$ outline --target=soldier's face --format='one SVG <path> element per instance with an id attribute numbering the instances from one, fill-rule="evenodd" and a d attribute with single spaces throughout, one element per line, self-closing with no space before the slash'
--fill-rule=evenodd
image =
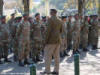
<path id="1" fill-rule="evenodd" d="M 28 20 L 28 16 L 24 16 L 24 19 L 27 20 Z"/>
<path id="2" fill-rule="evenodd" d="M 40 15 L 39 15 L 35 17 L 37 18 L 36 19 L 40 20 Z"/>
<path id="3" fill-rule="evenodd" d="M 67 20 L 68 19 L 64 18 L 63 21 L 66 22 Z"/>

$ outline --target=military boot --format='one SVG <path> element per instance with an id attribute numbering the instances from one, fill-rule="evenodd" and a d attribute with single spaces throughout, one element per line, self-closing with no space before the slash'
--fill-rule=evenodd
<path id="1" fill-rule="evenodd" d="M 19 61 L 19 66 L 24 67 L 24 63 L 20 60 Z"/>
<path id="2" fill-rule="evenodd" d="M 24 65 L 29 65 L 32 64 L 28 61 L 27 57 L 24 61 Z"/>
<path id="3" fill-rule="evenodd" d="M 4 64 L 3 63 L 0 58 L 0 64 Z"/>
<path id="4" fill-rule="evenodd" d="M 97 49 L 97 46 L 95 45 L 93 45 L 92 49 L 95 50 Z"/>
<path id="5" fill-rule="evenodd" d="M 10 59 L 9 61 L 7 57 L 5 57 L 4 62 L 11 62 Z"/>
<path id="6" fill-rule="evenodd" d="M 83 51 L 86 52 L 89 50 L 87 48 L 83 48 Z"/>

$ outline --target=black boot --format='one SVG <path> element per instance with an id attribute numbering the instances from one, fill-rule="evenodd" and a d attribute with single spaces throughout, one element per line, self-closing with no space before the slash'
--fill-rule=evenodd
<path id="1" fill-rule="evenodd" d="M 20 60 L 19 61 L 19 66 L 24 67 L 24 63 Z"/>
<path id="2" fill-rule="evenodd" d="M 87 48 L 83 48 L 83 51 L 86 52 L 89 50 Z"/>
<path id="3" fill-rule="evenodd" d="M 42 61 L 37 54 L 36 59 L 37 60 L 35 61 L 40 62 Z"/>
<path id="4" fill-rule="evenodd" d="M 14 55 L 14 58 L 13 58 L 15 62 L 19 60 L 18 59 L 16 55 Z"/>
<path id="5" fill-rule="evenodd" d="M 11 62 L 10 59 L 9 61 L 7 57 L 6 56 L 4 62 Z"/>
<path id="6" fill-rule="evenodd" d="M 76 54 L 80 54 L 79 50 L 73 50 L 73 55 Z"/>
<path id="7" fill-rule="evenodd" d="M 35 56 L 33 59 L 32 57 L 32 61 L 35 63 L 37 63 Z"/>
<path id="8" fill-rule="evenodd" d="M 95 50 L 97 49 L 97 46 L 95 45 L 94 44 L 92 49 Z"/>
<path id="9" fill-rule="evenodd" d="M 0 58 L 0 64 L 4 64 L 3 63 Z"/>
<path id="10" fill-rule="evenodd" d="M 64 52 L 64 56 L 69 56 L 68 52 L 67 54 L 65 50 Z"/>
<path id="11" fill-rule="evenodd" d="M 60 52 L 60 57 L 63 58 L 64 57 L 64 53 L 62 52 Z"/>
<path id="12" fill-rule="evenodd" d="M 29 59 L 25 59 L 24 62 L 25 65 L 30 65 L 31 63 L 27 60 Z"/>

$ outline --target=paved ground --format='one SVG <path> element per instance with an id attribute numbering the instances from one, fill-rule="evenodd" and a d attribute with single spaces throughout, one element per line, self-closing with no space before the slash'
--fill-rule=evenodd
<path id="1" fill-rule="evenodd" d="M 91 48 L 89 48 L 90 51 L 86 53 L 85 52 L 81 52 L 80 59 L 80 75 L 100 75 L 100 49 L 97 50 L 91 50 Z M 14 63 L 6 63 L 2 65 L 0 65 L 0 75 L 30 75 L 30 70 L 29 66 L 21 67 L 18 66 L 18 63 L 12 62 Z M 68 56 L 70 57 L 66 57 L 62 59 L 61 58 L 60 65 L 60 75 L 74 75 L 74 60 L 73 56 Z M 40 72 L 42 72 L 44 69 L 44 63 L 42 62 L 43 63 L 38 63 L 37 66 L 37 75 L 41 75 Z M 52 69 L 53 71 L 53 67 L 54 63 L 52 63 L 51 67 L 52 66 L 51 70 Z M 99 45 L 98 47 L 100 48 L 100 38 L 99 41 Z M 10 57 L 9 58 L 13 56 L 13 54 L 12 54 L 8 56 Z"/>
<path id="2" fill-rule="evenodd" d="M 88 53 L 82 52 L 80 56 L 80 75 L 100 75 L 100 50 L 94 51 L 90 50 Z M 0 65 L 0 75 L 29 75 L 29 70 L 30 72 L 29 67 L 30 66 L 23 67 L 19 67 L 17 64 L 19 63 L 5 63 L 7 64 Z M 61 59 L 60 68 L 60 75 L 74 75 L 74 63 L 73 58 L 74 60 L 73 56 L 68 56 L 70 57 L 66 57 L 63 59 Z M 40 75 L 40 72 L 44 70 L 44 63 L 42 62 L 43 63 L 38 63 L 37 66 L 37 75 Z M 52 67 L 54 65 L 52 62 Z M 52 69 L 53 71 L 53 68 Z"/>

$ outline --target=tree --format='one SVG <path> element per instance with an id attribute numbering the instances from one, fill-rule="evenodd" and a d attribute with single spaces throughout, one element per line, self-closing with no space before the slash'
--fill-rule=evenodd
<path id="1" fill-rule="evenodd" d="M 29 12 L 30 0 L 23 0 L 24 9 L 24 13 L 29 14 Z"/>
<path id="2" fill-rule="evenodd" d="M 85 5 L 85 1 L 87 0 L 78 0 L 78 12 L 79 16 L 83 16 L 84 9 Z"/>
<path id="3" fill-rule="evenodd" d="M 0 15 L 3 15 L 3 0 L 0 0 Z"/>

